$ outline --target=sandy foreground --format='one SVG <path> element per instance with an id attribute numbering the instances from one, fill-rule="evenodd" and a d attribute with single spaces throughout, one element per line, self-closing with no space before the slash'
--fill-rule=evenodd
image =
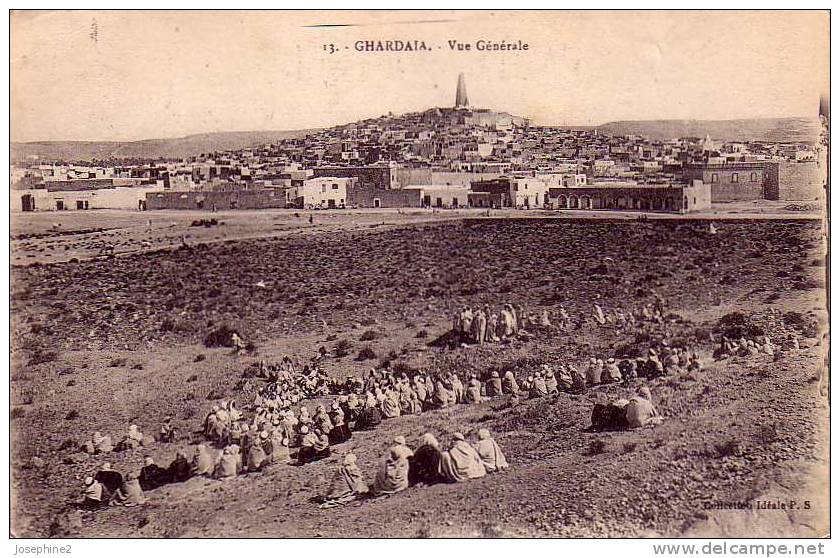
<path id="1" fill-rule="evenodd" d="M 12 531 L 17 536 L 150 537 L 279 536 L 822 536 L 828 534 L 827 447 L 828 405 L 817 389 L 827 347 L 825 304 L 825 241 L 821 222 L 811 213 L 755 204 L 719 208 L 707 215 L 636 222 L 635 215 L 586 213 L 575 219 L 542 212 L 417 211 L 391 212 L 105 212 L 15 215 L 12 221 Z M 301 467 L 281 466 L 222 482 L 200 478 L 148 492 L 149 503 L 139 508 L 68 515 L 68 503 L 81 491 L 81 479 L 108 460 L 121 472 L 140 468 L 145 453 L 166 466 L 180 447 L 192 455 L 191 437 L 212 405 L 225 398 L 249 405 L 239 380 L 249 364 L 291 353 L 304 361 L 346 339 L 351 354 L 326 360 L 325 368 L 334 375 L 360 374 L 385 359 L 405 367 L 469 370 L 485 375 L 492 370 L 514 370 L 521 379 L 543 362 L 583 365 L 590 356 L 610 356 L 663 339 L 697 349 L 704 361 L 704 371 L 532 400 L 511 409 L 505 398 L 385 421 L 374 431 L 357 433 L 328 460 Z M 344 451 L 353 449 L 370 482 L 394 435 L 404 434 L 411 444 L 427 430 L 447 444 L 455 430 L 470 434 L 483 426 L 493 431 L 512 466 L 510 471 L 463 484 L 413 488 L 392 497 L 322 511 L 310 499 L 324 488 Z M 590 319 L 567 331 L 552 327 L 506 344 L 441 349 L 433 341 L 448 330 L 454 309 L 465 304 L 498 306 L 509 301 L 555 315 L 561 305 L 574 317 L 588 316 L 595 301 L 605 308 L 639 309 L 658 295 L 669 301 L 669 321 L 629 330 L 597 326 Z M 656 428 L 629 432 L 585 433 L 593 403 L 628 394 L 644 383 L 649 384 L 666 423 Z M 120 439 L 131 421 L 153 434 L 165 415 L 173 415 L 184 440 L 70 464 L 65 458 L 96 429 Z M 723 316 L 737 312 L 778 344 L 796 335 L 801 349 L 716 361 L 711 356 Z M 206 349 L 201 341 L 213 326 L 231 323 L 257 346 L 254 353 L 232 355 L 229 349 Z M 795 509 L 758 509 L 758 502 L 796 502 Z M 355 355 L 368 345 L 378 357 L 360 362 Z M 721 510 L 728 503 L 752 503 L 752 510 Z M 224 225 L 190 226 L 199 219 L 216 219 Z M 710 236 L 706 219 L 714 219 L 719 233 Z M 372 329 L 378 337 L 369 343 L 359 338 Z"/>

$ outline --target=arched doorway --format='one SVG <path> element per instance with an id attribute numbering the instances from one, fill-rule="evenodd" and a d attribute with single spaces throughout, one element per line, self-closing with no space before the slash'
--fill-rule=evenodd
<path id="1" fill-rule="evenodd" d="M 569 199 L 569 208 L 572 209 L 578 209 L 579 207 L 579 200 L 577 196 L 570 196 Z"/>
<path id="2" fill-rule="evenodd" d="M 558 207 L 563 209 L 568 207 L 568 201 L 566 196 L 562 195 L 558 197 Z"/>

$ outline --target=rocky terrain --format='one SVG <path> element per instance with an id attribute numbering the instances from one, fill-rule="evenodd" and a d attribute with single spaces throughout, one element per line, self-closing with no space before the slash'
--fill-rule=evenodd
<path id="1" fill-rule="evenodd" d="M 336 230 L 331 233 L 242 239 L 157 249 L 121 257 L 12 267 L 12 445 L 13 533 L 28 536 L 132 536 L 155 537 L 238 536 L 707 536 L 716 534 L 813 536 L 827 534 L 827 401 L 817 393 L 826 346 L 824 235 L 817 220 L 720 221 L 713 236 L 704 221 L 657 221 L 468 219 L 451 222 Z M 164 465 L 189 444 L 209 407 L 222 398 L 248 402 L 237 386 L 245 368 L 258 360 L 277 361 L 285 352 L 306 359 L 343 341 L 350 348 L 346 356 L 329 358 L 324 367 L 334 375 L 358 374 L 385 360 L 396 366 L 528 372 L 544 362 L 582 365 L 590 356 L 614 356 L 664 340 L 696 348 L 703 358 L 704 370 L 648 382 L 665 423 L 657 428 L 628 432 L 586 432 L 593 403 L 628 394 L 637 386 L 601 386 L 584 394 L 528 401 L 511 408 L 505 398 L 385 421 L 374 431 L 357 433 L 328 460 L 301 467 L 283 466 L 221 482 L 201 478 L 151 491 L 145 507 L 68 514 L 68 504 L 81 490 L 81 479 L 107 459 L 120 471 L 139 469 L 145 452 Z M 512 465 L 509 471 L 462 484 L 415 488 L 391 497 L 324 511 L 311 501 L 329 479 L 342 451 L 352 448 L 370 482 L 394 435 L 403 434 L 412 442 L 429 430 L 446 445 L 455 431 L 470 433 L 483 426 L 493 431 Z M 513 302 L 555 314 L 561 305 L 575 318 L 589 314 L 595 301 L 606 309 L 639 307 L 659 295 L 668 302 L 667 322 L 621 331 L 582 321 L 568 332 L 552 327 L 506 344 L 446 349 L 433 341 L 450 327 L 452 310 L 462 305 Z M 97 429 L 119 438 L 131 421 L 154 433 L 165 415 L 172 415 L 184 438 L 177 442 L 66 464 L 74 447 Z M 727 314 L 781 344 L 796 336 L 800 349 L 714 361 L 710 355 L 726 324 Z M 239 330 L 256 349 L 241 355 L 202 346 L 207 332 L 223 323 Z M 796 511 L 716 511 L 713 504 L 783 498 L 801 503 Z"/>

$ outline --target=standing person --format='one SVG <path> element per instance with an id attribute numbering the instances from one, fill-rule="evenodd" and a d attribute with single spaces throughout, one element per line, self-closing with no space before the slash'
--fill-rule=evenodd
<path id="1" fill-rule="evenodd" d="M 487 313 L 487 317 L 488 315 L 485 337 L 486 342 L 495 342 L 499 341 L 498 331 L 499 327 L 499 316 L 496 312 L 491 313 L 488 307 Z"/>
<path id="2" fill-rule="evenodd" d="M 452 390 L 454 394 L 454 399 L 453 403 L 462 403 L 464 400 L 465 391 L 464 386 L 460 378 L 455 372 L 450 375 L 450 385 L 452 386 Z"/>

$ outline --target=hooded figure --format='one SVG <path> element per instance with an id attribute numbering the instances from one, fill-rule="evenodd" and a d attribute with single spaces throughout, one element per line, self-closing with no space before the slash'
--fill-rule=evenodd
<path id="1" fill-rule="evenodd" d="M 92 442 L 94 453 L 110 453 L 113 449 L 113 444 L 110 436 L 106 435 L 103 436 L 100 432 L 94 432 L 92 438 Z"/>
<path id="2" fill-rule="evenodd" d="M 451 482 L 462 482 L 470 479 L 482 477 L 486 475 L 486 470 L 482 460 L 476 451 L 470 444 L 466 442 L 464 436 L 460 433 L 455 433 L 452 447 L 447 451 L 442 453 L 441 464 L 441 470 L 445 478 Z"/>
<path id="3" fill-rule="evenodd" d="M 542 373 L 545 383 L 546 390 L 549 395 L 555 395 L 559 393 L 558 384 L 554 371 L 548 366 L 544 364 Z"/>
<path id="4" fill-rule="evenodd" d="M 609 358 L 603 370 L 601 378 L 601 383 L 610 383 L 619 382 L 622 380 L 622 376 L 620 370 L 618 366 L 615 362 L 615 358 Z"/>
<path id="5" fill-rule="evenodd" d="M 321 508 L 329 508 L 348 503 L 354 500 L 358 497 L 368 492 L 368 487 L 365 481 L 362 473 L 357 466 L 357 458 L 353 453 L 349 453 L 344 456 L 343 461 L 333 478 L 330 485 Z"/>
<path id="6" fill-rule="evenodd" d="M 381 404 L 382 417 L 386 419 L 399 417 L 401 413 L 398 394 L 394 390 L 390 389 L 385 394 L 385 396 Z"/>
<path id="7" fill-rule="evenodd" d="M 537 372 L 534 378 L 530 388 L 530 398 L 538 398 L 546 396 L 548 393 L 546 384 L 540 372 Z"/>
<path id="8" fill-rule="evenodd" d="M 136 474 L 128 472 L 122 485 L 114 494 L 110 502 L 113 505 L 121 505 L 127 507 L 132 507 L 144 504 L 146 499 Z"/>
<path id="9" fill-rule="evenodd" d="M 518 395 L 520 390 L 518 384 L 514 375 L 512 371 L 508 371 L 504 373 L 504 378 L 502 384 L 503 393 L 508 394 L 514 395 Z"/>
<path id="10" fill-rule="evenodd" d="M 419 447 L 417 449 L 409 460 L 409 469 L 408 476 L 410 485 L 422 484 L 426 485 L 430 485 L 442 482 L 444 478 L 441 473 L 441 452 L 439 443 L 435 437 L 430 433 L 426 433 L 420 439 Z"/>
<path id="11" fill-rule="evenodd" d="M 358 417 L 354 424 L 354 429 L 361 430 L 371 429 L 378 425 L 382 419 L 382 415 L 376 400 L 372 394 L 368 392 L 365 402 L 365 406 L 360 412 Z"/>
<path id="12" fill-rule="evenodd" d="M 454 399 L 453 403 L 459 403 L 464 401 L 465 390 L 462 382 L 460 378 L 457 374 L 451 374 L 451 382 L 452 390 L 454 394 Z"/>
<path id="13" fill-rule="evenodd" d="M 329 433 L 329 440 L 332 445 L 337 445 L 345 442 L 351 438 L 351 432 L 344 419 L 345 415 L 338 403 L 333 403 L 331 413 L 331 418 L 333 426 Z"/>
<path id="14" fill-rule="evenodd" d="M 487 319 L 483 311 L 484 310 L 479 310 L 473 320 L 471 330 L 471 334 L 474 342 L 478 344 L 483 344 L 485 340 L 487 324 Z"/>
<path id="15" fill-rule="evenodd" d="M 205 445 L 199 444 L 196 448 L 192 463 L 191 474 L 196 476 L 199 475 L 212 475 L 214 468 L 214 459 Z"/>
<path id="16" fill-rule="evenodd" d="M 103 505 L 103 486 L 92 477 L 88 476 L 84 480 L 85 487 L 82 492 L 83 496 L 81 507 L 85 509 L 97 509 Z"/>
<path id="17" fill-rule="evenodd" d="M 432 406 L 436 408 L 444 408 L 455 403 L 455 396 L 454 392 L 446 387 L 441 379 L 436 382 L 432 402 Z"/>
<path id="18" fill-rule="evenodd" d="M 167 475 L 170 482 L 183 482 L 189 479 L 191 475 L 191 466 L 185 453 L 179 450 L 176 453 L 175 459 L 172 461 L 167 469 Z"/>
<path id="19" fill-rule="evenodd" d="M 93 478 L 104 487 L 109 497 L 121 487 L 123 483 L 123 478 L 120 473 L 112 470 L 110 463 L 104 463 L 100 469 Z"/>
<path id="20" fill-rule="evenodd" d="M 291 462 L 289 447 L 289 440 L 285 435 L 285 431 L 281 428 L 275 428 L 272 432 L 270 437 L 271 447 L 271 453 L 268 457 L 272 464 L 287 464 Z"/>
<path id="21" fill-rule="evenodd" d="M 144 465 L 141 469 L 138 479 L 141 487 L 144 491 L 152 490 L 165 484 L 169 481 L 167 470 L 156 465 L 151 457 L 147 456 L 144 460 Z"/>
<path id="22" fill-rule="evenodd" d="M 428 395 L 425 382 L 425 378 L 419 375 L 414 378 L 414 390 L 421 405 L 425 403 Z"/>
<path id="23" fill-rule="evenodd" d="M 602 366 L 599 364 L 599 360 L 595 358 L 591 358 L 587 369 L 586 378 L 586 383 L 588 386 L 597 385 L 601 383 L 602 370 Z"/>
<path id="24" fill-rule="evenodd" d="M 652 403 L 652 395 L 649 388 L 645 386 L 639 389 L 639 395 L 632 397 L 626 407 L 626 419 L 629 428 L 639 428 L 661 423 L 661 418 Z"/>
<path id="25" fill-rule="evenodd" d="M 478 431 L 479 441 L 474 446 L 484 465 L 488 473 L 508 468 L 509 466 L 503 453 L 497 443 L 492 437 L 488 429 L 483 428 Z"/>
<path id="26" fill-rule="evenodd" d="M 414 454 L 407 446 L 405 442 L 405 438 L 398 435 L 395 439 L 395 445 L 390 449 L 388 457 L 384 460 L 374 482 L 373 489 L 373 494 L 377 496 L 397 493 L 407 488 L 409 484 L 408 479 L 409 464 L 407 459 Z"/>
<path id="27" fill-rule="evenodd" d="M 332 422 L 323 405 L 318 405 L 315 413 L 313 417 L 313 422 L 314 426 L 324 432 L 329 432 L 332 430 L 333 426 Z"/>
<path id="28" fill-rule="evenodd" d="M 490 313 L 489 311 L 487 312 L 488 318 L 485 333 L 485 341 L 490 342 L 495 342 L 499 341 L 498 330 L 499 332 L 499 315 L 495 313 Z"/>
<path id="29" fill-rule="evenodd" d="M 471 379 L 469 380 L 466 391 L 466 403 L 481 403 L 481 382 L 473 375 Z"/>
<path id="30" fill-rule="evenodd" d="M 486 382 L 486 395 L 489 397 L 496 397 L 502 395 L 502 384 L 501 380 L 497 371 L 493 371 L 491 374 L 491 378 Z"/>
<path id="31" fill-rule="evenodd" d="M 241 457 L 239 453 L 239 447 L 230 445 L 224 448 L 223 452 L 214 472 L 214 476 L 219 479 L 231 478 L 237 475 L 241 467 Z"/>
<path id="32" fill-rule="evenodd" d="M 261 442 L 264 441 L 268 441 L 268 434 L 265 430 L 260 433 L 260 441 L 254 443 L 250 446 L 246 455 L 245 468 L 248 472 L 255 472 L 261 470 L 266 463 L 267 457 L 266 453 Z"/>
<path id="33" fill-rule="evenodd" d="M 473 312 L 469 307 L 465 307 L 461 315 L 461 332 L 463 337 L 469 336 L 471 331 L 473 319 Z"/>

